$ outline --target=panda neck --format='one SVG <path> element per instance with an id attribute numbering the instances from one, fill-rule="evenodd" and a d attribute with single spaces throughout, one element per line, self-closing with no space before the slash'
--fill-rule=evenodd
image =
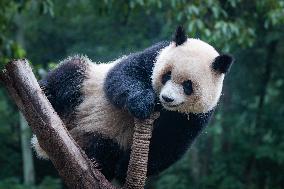
<path id="1" fill-rule="evenodd" d="M 157 146 L 163 145 L 164 146 L 169 146 L 171 149 L 182 150 L 178 153 L 184 153 L 189 146 L 193 141 L 201 132 L 208 123 L 213 113 L 213 110 L 209 112 L 200 114 L 196 114 L 190 113 L 189 115 L 171 111 L 162 110 L 159 119 L 155 121 L 152 140 L 151 145 L 155 146 L 157 142 Z"/>
<path id="2" fill-rule="evenodd" d="M 162 110 L 161 112 L 160 121 L 163 126 L 162 130 L 163 129 L 167 128 L 168 129 L 173 133 L 180 131 L 185 131 L 185 134 L 190 133 L 191 135 L 193 130 L 200 130 L 205 126 L 206 126 L 210 119 L 212 114 L 213 114 L 213 110 L 210 111 L 206 113 L 202 113 L 198 114 L 190 113 L 187 114 L 174 111 Z"/>

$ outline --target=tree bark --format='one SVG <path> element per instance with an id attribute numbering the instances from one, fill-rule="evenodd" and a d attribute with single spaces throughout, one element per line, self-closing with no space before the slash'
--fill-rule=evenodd
<path id="1" fill-rule="evenodd" d="M 152 134 L 153 123 L 156 118 L 159 117 L 159 113 L 154 113 L 150 118 L 145 120 L 141 120 L 135 119 L 133 142 L 131 149 L 130 161 L 129 162 L 126 181 L 124 188 L 131 189 L 143 189 L 145 184 L 147 172 L 148 157 L 150 141 Z"/>
<path id="2" fill-rule="evenodd" d="M 70 135 L 63 123 L 53 108 L 41 89 L 26 59 L 11 61 L 0 74 L 0 79 L 7 89 L 9 94 L 25 117 L 34 134 L 36 135 L 40 145 L 47 154 L 61 177 L 69 188 L 79 189 L 116 189 L 103 175 L 99 170 L 95 168 L 93 162 L 90 161 L 84 152 Z M 142 120 L 135 120 L 135 125 L 133 142 L 131 156 L 128 169 L 126 183 L 124 188 L 139 189 L 144 188 L 147 170 L 149 147 L 153 123 L 158 116 L 154 113 L 150 119 Z"/>

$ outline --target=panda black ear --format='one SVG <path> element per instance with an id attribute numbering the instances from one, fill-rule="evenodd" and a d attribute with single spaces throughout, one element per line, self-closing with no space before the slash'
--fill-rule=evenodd
<path id="1" fill-rule="evenodd" d="M 234 58 L 230 55 L 225 54 L 221 55 L 218 55 L 220 56 L 216 57 L 212 65 L 213 70 L 217 71 L 217 72 L 226 74 L 229 71 L 231 66 L 234 61 Z"/>
<path id="2" fill-rule="evenodd" d="M 182 45 L 187 39 L 187 37 L 183 27 L 182 26 L 178 26 L 174 35 L 173 40 L 175 42 L 176 46 Z"/>

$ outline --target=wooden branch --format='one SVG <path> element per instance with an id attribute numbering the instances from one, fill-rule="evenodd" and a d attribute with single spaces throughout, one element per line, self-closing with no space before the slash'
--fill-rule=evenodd
<path id="1" fill-rule="evenodd" d="M 15 60 L 6 65 L 6 69 L 0 74 L 0 78 L 7 89 L 10 95 L 24 115 L 30 126 L 37 137 L 40 145 L 47 154 L 62 178 L 69 188 L 92 189 L 114 189 L 115 187 L 111 185 L 99 171 L 93 167 L 93 165 L 89 160 L 85 154 L 70 136 L 62 121 L 54 110 L 46 97 L 42 91 L 26 59 L 22 60 Z"/>
<path id="2" fill-rule="evenodd" d="M 124 188 L 129 189 L 143 189 L 145 184 L 147 172 L 148 158 L 149 149 L 150 141 L 152 135 L 153 123 L 155 119 L 159 117 L 159 113 L 155 112 L 149 119 L 143 120 L 135 119 L 134 133 L 133 138 L 133 143 L 132 143 L 130 159 L 128 167 L 126 182 L 124 186 Z"/>

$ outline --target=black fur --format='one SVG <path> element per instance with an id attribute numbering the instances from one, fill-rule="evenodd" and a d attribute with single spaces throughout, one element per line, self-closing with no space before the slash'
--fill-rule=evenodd
<path id="1" fill-rule="evenodd" d="M 130 112 L 134 116 L 141 119 L 144 119 L 149 117 L 153 110 L 155 105 L 155 93 L 152 87 L 151 78 L 154 62 L 159 51 L 163 48 L 170 44 L 168 42 L 161 42 L 148 48 L 141 52 L 135 53 L 128 56 L 115 66 L 108 74 L 104 85 L 104 89 L 107 96 L 110 101 L 115 105 L 120 108 L 124 108 Z"/>
<path id="2" fill-rule="evenodd" d="M 117 162 L 118 162 L 120 157 L 123 156 L 123 152 L 118 144 L 111 139 L 108 139 L 100 135 L 92 135 L 94 136 L 90 138 L 89 142 L 88 149 L 84 149 L 88 157 L 95 160 L 98 165 L 98 167 L 107 179 L 110 180 L 114 178 L 115 176 L 115 171 L 117 166 Z"/>
<path id="3" fill-rule="evenodd" d="M 190 145 L 194 140 L 198 136 L 202 130 L 207 124 L 212 114 L 212 111 L 204 114 L 190 114 L 188 115 L 170 111 L 162 110 L 159 118 L 154 122 L 154 126 L 153 135 L 151 139 L 149 157 L 148 168 L 147 172 L 148 176 L 156 175 L 167 168 L 181 158 L 185 153 L 188 149 Z M 125 151 L 119 150 L 119 147 L 114 144 L 114 143 L 110 145 L 110 141 L 103 139 L 98 139 L 105 144 L 100 144 L 100 149 L 94 149 L 97 153 L 93 153 L 93 157 L 99 161 L 103 165 L 108 165 L 102 169 L 103 173 L 111 173 L 106 177 L 111 179 L 113 175 L 123 183 L 125 180 L 130 154 L 130 150 Z M 112 169 L 114 165 L 112 164 L 114 160 L 118 160 L 116 165 L 116 169 Z M 110 169 L 116 172 L 115 173 L 108 171 Z M 116 157 L 119 153 L 119 158 Z M 116 153 L 112 155 L 114 151 Z M 94 141 L 97 143 L 97 140 Z M 95 145 L 98 147 L 98 144 Z"/>
<path id="4" fill-rule="evenodd" d="M 74 57 L 68 60 L 67 60 L 61 64 L 58 68 L 48 73 L 48 74 L 44 79 L 40 81 L 40 85 L 56 112 L 62 117 L 68 116 L 73 113 L 75 107 L 80 104 L 83 100 L 83 96 L 80 91 L 83 82 L 85 78 L 86 64 L 82 58 L 78 57 Z"/>
<path id="5" fill-rule="evenodd" d="M 148 175 L 153 175 L 157 174 L 167 168 L 181 158 L 187 150 L 193 141 L 207 124 L 212 114 L 212 111 L 204 114 L 191 114 L 187 115 L 176 112 L 163 110 L 161 113 L 160 118 L 155 121 L 153 133 L 150 144 L 150 148 L 148 170 Z"/>
<path id="6" fill-rule="evenodd" d="M 224 74 L 228 72 L 229 71 L 231 66 L 233 62 L 234 61 L 232 56 L 224 54 L 222 55 L 218 55 L 220 56 L 216 57 L 212 65 L 213 70 L 214 70 L 220 73 L 224 73 Z"/>
<path id="7" fill-rule="evenodd" d="M 173 41 L 175 42 L 176 46 L 182 45 L 183 43 L 187 41 L 187 36 L 185 32 L 183 27 L 182 26 L 178 26 L 174 35 Z"/>

